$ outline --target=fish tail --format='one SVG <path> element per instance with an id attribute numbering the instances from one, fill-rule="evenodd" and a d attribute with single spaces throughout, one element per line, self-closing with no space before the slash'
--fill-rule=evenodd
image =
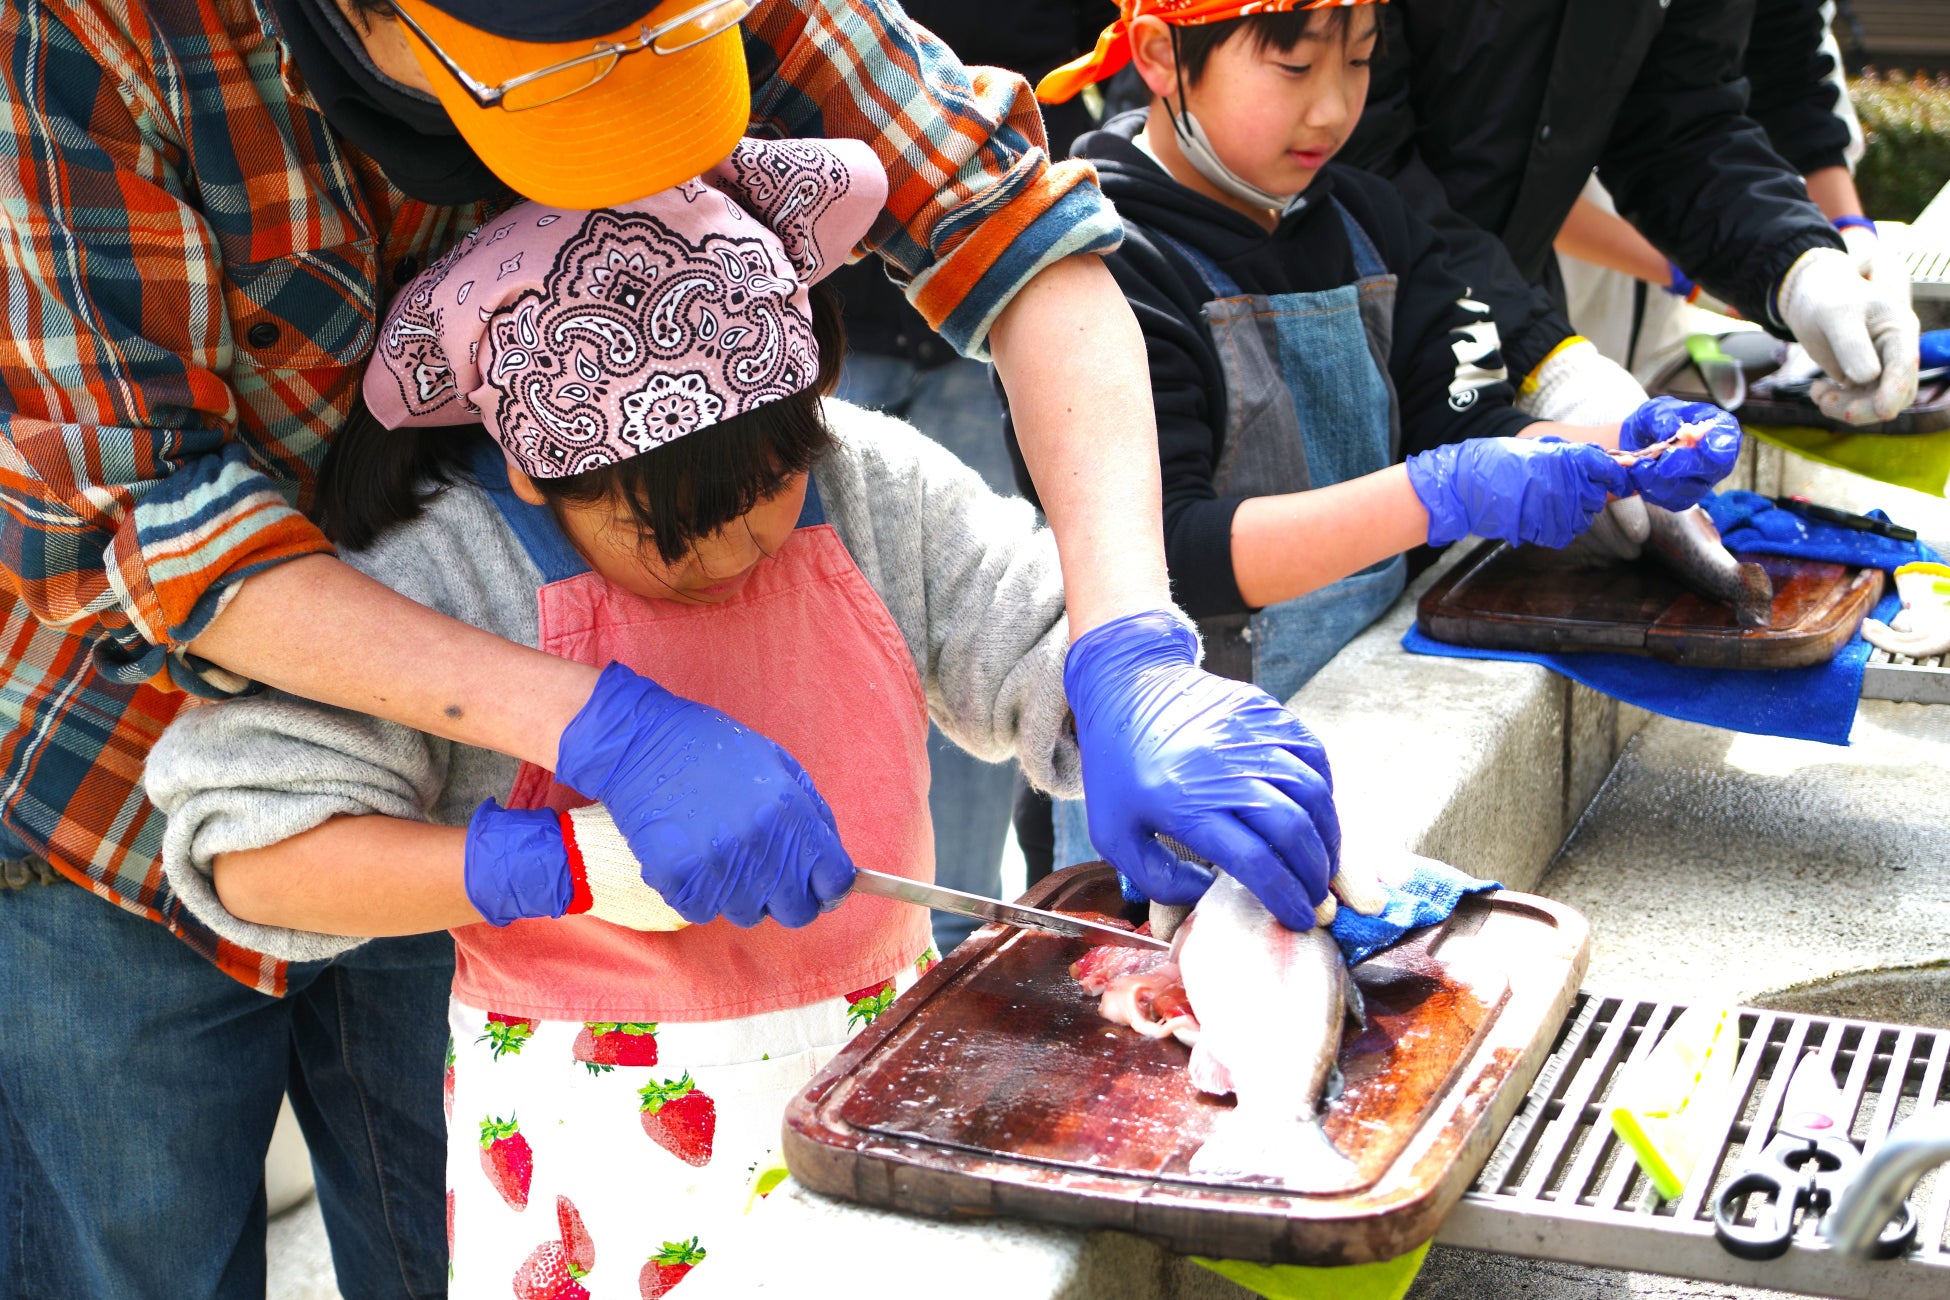
<path id="1" fill-rule="evenodd" d="M 1351 1191 L 1362 1184 L 1356 1166 L 1334 1146 L 1318 1120 L 1285 1119 L 1269 1124 L 1260 1116 L 1243 1116 L 1236 1110 L 1219 1116 L 1205 1145 L 1192 1156 L 1189 1165 L 1191 1173 L 1233 1178 L 1257 1177 L 1274 1179 L 1295 1192 L 1323 1195 Z"/>

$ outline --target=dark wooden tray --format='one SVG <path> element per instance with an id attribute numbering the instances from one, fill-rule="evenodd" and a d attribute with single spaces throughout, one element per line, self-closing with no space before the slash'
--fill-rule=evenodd
<path id="1" fill-rule="evenodd" d="M 1770 624 L 1764 628 L 1739 628 L 1731 606 L 1694 593 L 1663 565 L 1650 558 L 1600 567 L 1583 566 L 1558 551 L 1485 541 L 1426 592 L 1418 604 L 1418 625 L 1427 636 L 1450 644 L 1536 652 L 1603 651 L 1646 655 L 1694 667 L 1762 669 L 1801 667 L 1827 662 L 1853 635 L 1882 593 L 1884 577 L 1881 571 L 1756 553 L 1738 556 L 1765 566 L 1776 590 Z"/>
<path id="2" fill-rule="evenodd" d="M 793 1174 L 815 1191 L 882 1207 L 945 1217 L 997 1215 L 1144 1234 L 1179 1252 L 1270 1262 L 1330 1265 L 1389 1259 L 1431 1238 L 1480 1168 L 1546 1056 L 1578 987 L 1588 954 L 1587 926 L 1575 911 L 1546 899 L 1499 891 L 1469 898 L 1448 922 L 1416 933 L 1353 970 L 1369 1009 L 1364 1030 L 1346 1035 L 1339 1057 L 1347 1088 L 1328 1110 L 1326 1130 L 1367 1181 L 1351 1193 L 1311 1198 L 1267 1184 L 1230 1183 L 1191 1176 L 1186 1165 L 1230 1100 L 1201 1095 L 1187 1079 L 1188 1048 L 1106 1022 L 1066 970 L 1087 944 L 992 926 L 977 932 L 844 1050 L 787 1110 L 784 1151 Z M 1080 912 L 1117 912 L 1121 905 L 1111 870 L 1093 863 L 1054 874 L 1024 896 L 1033 905 Z"/>
<path id="3" fill-rule="evenodd" d="M 1802 427 L 1855 435 L 1912 436 L 1950 430 L 1950 377 L 1939 377 L 1921 382 L 1914 403 L 1890 420 L 1868 425 L 1852 425 L 1826 417 L 1805 393 L 1772 393 L 1763 382 L 1757 389 L 1751 379 L 1747 395 L 1735 413 L 1743 424 L 1765 427 Z M 1674 396 L 1687 401 L 1713 401 L 1690 358 L 1680 357 L 1649 387 L 1650 394 Z"/>

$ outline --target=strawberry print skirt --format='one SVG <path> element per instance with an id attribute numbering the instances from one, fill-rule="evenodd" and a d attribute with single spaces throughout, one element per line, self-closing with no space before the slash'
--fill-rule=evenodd
<path id="1" fill-rule="evenodd" d="M 755 1182 L 775 1160 L 785 1107 L 852 1035 L 879 1015 L 938 958 L 932 947 L 892 978 L 854 993 L 802 1007 L 724 1021 L 652 1024 L 556 1021 L 509 1015 L 450 999 L 450 1041 L 445 1085 L 448 1127 L 447 1220 L 452 1300 L 641 1300 L 669 1293 L 693 1267 L 705 1267 L 720 1226 L 742 1214 L 772 1184 Z"/>

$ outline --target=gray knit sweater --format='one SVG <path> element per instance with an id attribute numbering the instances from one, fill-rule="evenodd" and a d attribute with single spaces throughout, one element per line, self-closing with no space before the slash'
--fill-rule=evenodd
<path id="1" fill-rule="evenodd" d="M 1030 781 L 1060 795 L 1080 790 L 1079 759 L 1066 719 L 1061 673 L 1068 637 L 1056 547 L 1027 504 L 991 493 L 976 473 L 905 423 L 831 400 L 825 409 L 839 445 L 814 472 L 827 518 L 901 631 L 926 690 L 930 714 L 947 736 L 983 759 L 1019 758 Z M 506 798 L 518 765 L 509 757 L 275 691 L 189 709 L 177 718 L 150 754 L 143 779 L 150 798 L 167 815 L 162 865 L 178 897 L 215 932 L 261 953 L 291 960 L 330 959 L 362 940 L 255 925 L 225 912 L 210 882 L 214 855 L 277 843 L 340 815 L 376 814 L 459 826 L 485 797 Z M 390 531 L 367 551 L 343 554 L 346 562 L 425 605 L 532 648 L 538 642 L 536 593 L 543 578 L 483 491 L 467 483 L 442 491 L 419 519 Z"/>

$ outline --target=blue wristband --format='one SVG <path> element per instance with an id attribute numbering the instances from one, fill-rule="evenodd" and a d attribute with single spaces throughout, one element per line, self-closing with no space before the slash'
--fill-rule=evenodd
<path id="1" fill-rule="evenodd" d="M 1850 214 L 1833 218 L 1832 225 L 1838 231 L 1853 227 L 1866 229 L 1873 235 L 1877 234 L 1877 228 L 1873 220 L 1861 215 Z"/>
<path id="2" fill-rule="evenodd" d="M 1676 263 L 1668 261 L 1669 275 L 1669 282 L 1663 290 L 1670 295 L 1684 299 L 1690 302 L 1697 293 L 1697 286 Z"/>

